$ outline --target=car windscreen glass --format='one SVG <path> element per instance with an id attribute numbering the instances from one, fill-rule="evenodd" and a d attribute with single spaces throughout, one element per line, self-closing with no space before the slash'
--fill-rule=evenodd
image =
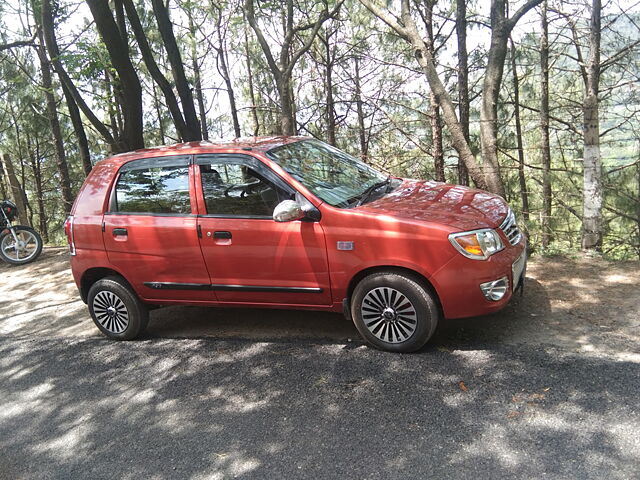
<path id="1" fill-rule="evenodd" d="M 383 185 L 388 177 L 382 173 L 349 155 L 331 146 L 316 140 L 303 140 L 274 148 L 267 152 L 268 157 L 279 164 L 282 168 L 319 198 L 333 206 L 347 208 L 357 205 L 359 198 L 377 184 Z"/>

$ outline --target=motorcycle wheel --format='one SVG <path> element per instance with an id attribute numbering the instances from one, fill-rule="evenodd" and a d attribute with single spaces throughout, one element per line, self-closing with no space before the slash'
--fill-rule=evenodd
<path id="1" fill-rule="evenodd" d="M 18 240 L 17 243 L 10 229 L 4 232 L 0 237 L 0 257 L 6 262 L 13 265 L 23 265 L 33 261 L 39 256 L 42 250 L 43 244 L 42 238 L 33 228 L 25 226 L 16 226 L 12 228 Z"/>

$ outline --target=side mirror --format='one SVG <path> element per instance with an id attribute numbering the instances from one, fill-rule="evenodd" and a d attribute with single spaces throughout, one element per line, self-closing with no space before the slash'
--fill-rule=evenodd
<path id="1" fill-rule="evenodd" d="M 293 200 L 284 200 L 274 207 L 273 215 L 273 219 L 277 222 L 288 222 L 292 221 L 299 220 L 305 217 L 305 213 L 299 203 Z"/>

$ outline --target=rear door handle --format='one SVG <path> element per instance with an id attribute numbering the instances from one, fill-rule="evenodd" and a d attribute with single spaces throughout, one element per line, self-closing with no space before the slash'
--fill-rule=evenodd
<path id="1" fill-rule="evenodd" d="M 116 236 L 127 236 L 128 234 L 128 232 L 126 228 L 114 228 L 112 231 L 113 235 Z"/>
<path id="2" fill-rule="evenodd" d="M 214 234 L 214 238 L 221 239 L 230 239 L 233 237 L 232 236 L 231 232 L 227 231 L 215 231 Z"/>

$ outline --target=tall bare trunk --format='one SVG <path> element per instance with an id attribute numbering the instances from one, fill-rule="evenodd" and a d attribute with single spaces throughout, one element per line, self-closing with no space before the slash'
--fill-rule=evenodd
<path id="1" fill-rule="evenodd" d="M 251 64 L 250 50 L 249 47 L 248 36 L 246 24 L 245 25 L 244 32 L 245 46 L 246 68 L 247 66 L 249 92 L 251 103 L 251 112 L 254 126 L 253 133 L 254 136 L 258 136 L 260 129 L 260 124 L 258 115 L 257 110 L 256 98 L 254 89 L 253 72 Z"/>
<path id="2" fill-rule="evenodd" d="M 76 137 L 82 165 L 85 176 L 89 174 L 92 168 L 92 166 L 88 141 L 78 106 L 71 92 L 63 82 L 61 85 Z"/>
<path id="3" fill-rule="evenodd" d="M 296 135 L 296 129 L 294 117 L 294 113 L 292 108 L 291 89 L 291 78 L 281 78 L 278 84 L 278 89 L 281 106 L 280 124 L 281 134 L 288 136 Z"/>
<path id="4" fill-rule="evenodd" d="M 549 131 L 549 55 L 548 32 L 547 7 L 547 1 L 545 0 L 542 5 L 541 14 L 541 28 L 542 30 L 540 42 L 541 91 L 540 116 L 541 138 L 542 170 L 543 202 L 543 207 L 541 227 L 542 231 L 542 244 L 543 248 L 547 248 L 551 242 L 552 237 L 550 225 L 551 215 L 551 201 L 552 197 L 550 171 L 551 165 L 551 161 Z"/>
<path id="5" fill-rule="evenodd" d="M 584 162 L 583 215 L 582 248 L 586 250 L 594 250 L 601 251 L 603 238 L 602 209 L 603 200 L 599 126 L 599 96 L 600 62 L 601 0 L 593 0 L 591 14 L 589 38 L 589 53 L 586 66 L 585 87 L 585 94 L 583 102 Z"/>
<path id="6" fill-rule="evenodd" d="M 364 112 L 361 87 L 360 65 L 359 64 L 360 60 L 358 56 L 354 58 L 355 73 L 354 80 L 356 108 L 357 113 L 358 133 L 360 148 L 360 156 L 363 162 L 367 162 L 368 158 L 368 143 L 366 139 L 366 134 Z"/>
<path id="7" fill-rule="evenodd" d="M 637 232 L 638 230 L 637 239 L 637 251 L 640 260 L 640 157 L 636 166 L 637 174 L 637 185 L 636 208 L 636 214 Z"/>
<path id="8" fill-rule="evenodd" d="M 220 48 L 218 51 L 218 62 L 219 70 L 223 79 L 228 96 L 235 137 L 241 137 L 241 132 L 236 101 L 235 94 L 228 66 L 228 62 L 225 43 L 219 30 L 219 36 Z"/>
<path id="9" fill-rule="evenodd" d="M 47 113 L 48 120 L 53 140 L 55 151 L 56 164 L 58 172 L 64 210 L 66 214 L 70 213 L 74 198 L 72 193 L 69 172 L 61 129 L 59 121 L 56 102 L 53 91 L 50 67 L 41 33 L 40 31 L 40 43 L 37 48 L 42 77 L 42 85 L 46 101 Z"/>
<path id="10" fill-rule="evenodd" d="M 433 91 L 430 91 L 430 123 L 432 135 L 432 146 L 431 151 L 433 159 L 435 172 L 435 177 L 436 181 L 445 182 L 443 145 L 442 134 L 442 125 L 438 100 Z M 424 16 L 424 20 L 427 31 L 427 48 L 434 62 L 436 61 L 436 55 L 434 43 L 433 20 L 433 9 L 435 5 L 435 0 L 427 0 Z"/>
<path id="11" fill-rule="evenodd" d="M 11 159 L 8 154 L 0 152 L 0 160 L 2 164 L 3 170 L 10 188 L 12 198 L 15 203 L 18 210 L 18 219 L 21 224 L 26 225 L 30 225 L 27 214 L 27 208 L 26 196 L 22 187 L 15 173 L 15 170 Z"/>
<path id="12" fill-rule="evenodd" d="M 444 154 L 443 149 L 442 126 L 440 115 L 440 110 L 434 95 L 431 92 L 430 97 L 430 122 L 432 134 L 432 140 L 431 153 L 433 158 L 435 173 L 435 180 L 441 182 L 446 182 L 444 167 Z"/>
<path id="13" fill-rule="evenodd" d="M 163 0 L 152 0 L 152 5 L 158 26 L 164 45 L 171 68 L 175 86 L 181 101 L 186 128 L 184 141 L 196 141 L 202 139 L 201 127 L 198 121 L 192 92 L 184 71 L 181 53 L 177 44 L 168 10 Z"/>
<path id="14" fill-rule="evenodd" d="M 154 107 L 156 111 L 156 115 L 158 120 L 158 124 L 160 137 L 160 144 L 163 145 L 166 143 L 166 136 L 164 124 L 162 108 L 158 95 L 155 83 L 152 86 L 152 93 L 153 97 Z"/>
<path id="15" fill-rule="evenodd" d="M 524 166 L 525 168 L 524 152 L 520 111 L 519 88 L 519 79 L 517 71 L 516 53 L 514 44 L 511 41 L 511 56 L 514 92 L 514 98 L 515 106 L 514 111 L 516 131 L 516 135 L 518 159 L 518 177 L 522 207 L 522 213 L 525 221 L 529 221 L 529 201 Z"/>
<path id="16" fill-rule="evenodd" d="M 39 151 L 38 140 L 36 137 L 36 152 L 29 136 L 27 134 L 27 148 L 34 181 L 36 199 L 38 211 L 39 225 L 39 231 L 45 243 L 49 242 L 48 224 L 46 211 L 44 203 L 43 181 L 42 176 Z"/>
<path id="17" fill-rule="evenodd" d="M 468 79 L 468 57 L 466 41 L 467 30 L 466 7 L 466 0 L 456 0 L 456 25 L 458 69 L 457 75 L 458 91 L 458 103 L 459 119 L 463 133 L 468 144 L 470 141 L 469 115 L 470 109 Z M 469 185 L 469 175 L 465 165 L 460 157 L 458 160 L 458 183 L 462 185 Z"/>
<path id="18" fill-rule="evenodd" d="M 196 32 L 190 5 L 186 9 L 188 19 L 191 48 L 191 59 L 194 78 L 194 87 L 197 104 L 202 136 L 205 141 L 209 139 L 206 115 L 206 111 L 201 79 L 200 66 L 198 59 Z"/>
<path id="19" fill-rule="evenodd" d="M 327 142 L 332 145 L 336 146 L 336 127 L 335 104 L 334 97 L 333 70 L 335 58 L 335 48 L 332 48 L 331 39 L 333 33 L 325 29 L 325 36 L 319 36 L 324 46 L 325 66 L 325 90 L 326 94 L 325 103 L 325 115 L 327 134 Z"/>

